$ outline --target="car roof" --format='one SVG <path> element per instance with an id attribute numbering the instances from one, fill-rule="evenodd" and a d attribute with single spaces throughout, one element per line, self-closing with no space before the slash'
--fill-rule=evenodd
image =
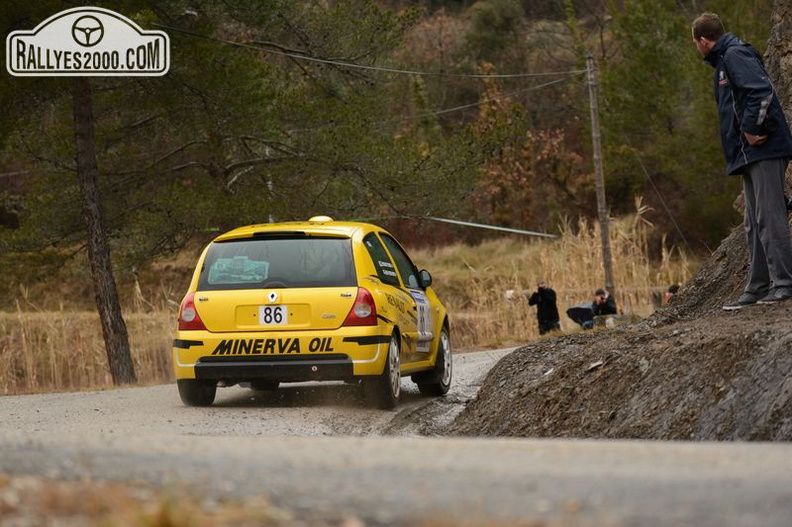
<path id="1" fill-rule="evenodd" d="M 336 221 L 326 216 L 316 216 L 306 221 L 301 221 L 258 224 L 239 227 L 216 237 L 214 241 L 223 241 L 235 239 L 254 237 L 258 235 L 262 235 L 291 232 L 318 236 L 351 237 L 358 231 L 368 232 L 373 231 L 383 231 L 380 227 L 365 222 L 343 221 Z"/>

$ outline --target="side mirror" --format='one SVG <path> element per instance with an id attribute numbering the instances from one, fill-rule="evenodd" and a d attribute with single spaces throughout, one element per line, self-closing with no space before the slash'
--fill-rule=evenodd
<path id="1" fill-rule="evenodd" d="M 418 277 L 421 288 L 425 289 L 432 285 L 432 275 L 425 269 L 420 271 Z"/>

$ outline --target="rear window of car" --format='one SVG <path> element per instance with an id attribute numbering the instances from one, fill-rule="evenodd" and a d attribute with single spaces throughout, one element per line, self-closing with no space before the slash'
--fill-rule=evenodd
<path id="1" fill-rule="evenodd" d="M 199 277 L 198 290 L 212 290 L 278 288 L 343 287 L 356 285 L 356 276 L 352 257 L 351 240 L 347 238 L 329 238 L 303 237 L 279 238 L 260 238 L 215 242 L 210 246 Z"/>

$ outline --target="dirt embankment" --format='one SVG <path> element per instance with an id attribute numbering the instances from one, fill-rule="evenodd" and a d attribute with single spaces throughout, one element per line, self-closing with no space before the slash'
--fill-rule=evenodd
<path id="1" fill-rule="evenodd" d="M 745 283 L 748 257 L 742 230 L 735 230 L 674 299 L 670 306 L 637 324 L 612 329 L 557 336 L 520 348 L 493 367 L 477 395 L 451 425 L 451 434 L 495 436 L 792 441 L 792 300 L 776 306 L 754 306 L 735 312 L 721 311 L 721 304 L 738 296 Z"/>

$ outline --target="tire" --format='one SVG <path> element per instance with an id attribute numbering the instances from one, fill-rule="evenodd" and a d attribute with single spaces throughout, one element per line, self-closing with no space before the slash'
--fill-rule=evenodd
<path id="1" fill-rule="evenodd" d="M 197 379 L 179 379 L 177 383 L 178 390 L 183 403 L 188 406 L 210 406 L 214 401 L 217 388 L 216 382 L 211 380 Z"/>
<path id="2" fill-rule="evenodd" d="M 383 370 L 382 374 L 373 378 L 364 380 L 364 388 L 366 397 L 380 409 L 391 410 L 397 406 L 400 394 L 401 388 L 400 355 L 400 341 L 398 333 L 395 331 L 390 340 L 388 347 L 388 353 Z"/>
<path id="3" fill-rule="evenodd" d="M 279 387 L 280 381 L 275 380 L 263 379 L 256 380 L 250 381 L 250 386 L 252 390 L 257 391 L 274 391 Z"/>
<path id="4" fill-rule="evenodd" d="M 452 377 L 452 356 L 450 340 L 448 330 L 444 327 L 441 331 L 438 348 L 436 363 L 432 371 L 413 376 L 421 394 L 429 396 L 441 396 L 446 394 L 450 389 Z"/>

